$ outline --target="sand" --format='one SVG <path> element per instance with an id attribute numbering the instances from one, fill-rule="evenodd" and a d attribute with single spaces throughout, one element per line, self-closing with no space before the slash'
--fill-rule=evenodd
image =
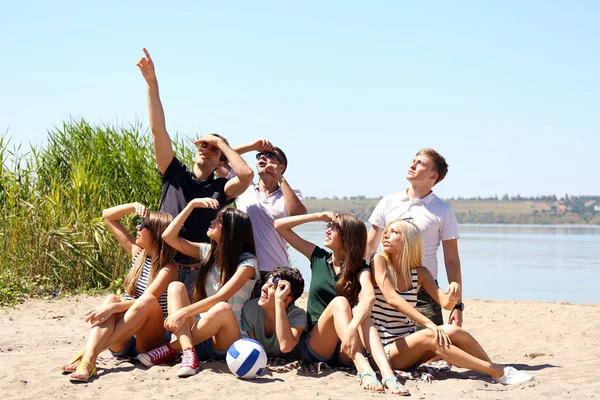
<path id="1" fill-rule="evenodd" d="M 81 296 L 48 301 L 32 300 L 16 307 L 0 309 L 0 399 L 51 398 L 90 399 L 94 398 L 129 399 L 209 398 L 244 399 L 270 398 L 303 399 L 309 398 L 328 399 L 381 398 L 388 395 L 362 393 L 357 379 L 340 372 L 327 373 L 323 376 L 303 376 L 296 372 L 281 373 L 271 372 L 255 381 L 241 381 L 230 374 L 225 363 L 206 363 L 199 375 L 186 379 L 178 379 L 175 373 L 178 366 L 159 366 L 147 369 L 140 364 L 114 360 L 107 351 L 99 356 L 99 376 L 86 384 L 73 384 L 60 372 L 60 366 L 70 360 L 79 350 L 83 350 L 88 331 L 82 316 L 85 311 L 102 301 L 103 297 Z M 535 381 L 516 387 L 508 387 L 494 383 L 483 374 L 454 367 L 447 378 L 432 382 L 406 381 L 414 399 L 518 399 L 537 398 L 583 399 L 600 398 L 600 304 L 584 304 L 483 300 L 467 300 L 464 325 L 479 341 L 494 361 L 509 364 L 535 375 Z"/>

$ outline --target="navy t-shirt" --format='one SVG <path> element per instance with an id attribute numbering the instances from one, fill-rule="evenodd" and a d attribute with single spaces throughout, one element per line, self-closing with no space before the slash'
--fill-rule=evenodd
<path id="1" fill-rule="evenodd" d="M 226 178 L 216 178 L 212 175 L 204 180 L 198 180 L 192 172 L 180 161 L 175 156 L 171 162 L 162 177 L 162 184 L 161 199 L 159 209 L 175 217 L 182 211 L 189 202 L 195 198 L 212 198 L 218 200 L 221 208 L 234 200 L 227 201 L 225 193 Z M 210 224 L 220 210 L 209 208 L 195 208 L 186 220 L 180 233 L 181 237 L 194 242 L 211 242 L 206 234 Z M 191 263 L 197 260 L 179 253 L 174 261 L 184 263 Z"/>

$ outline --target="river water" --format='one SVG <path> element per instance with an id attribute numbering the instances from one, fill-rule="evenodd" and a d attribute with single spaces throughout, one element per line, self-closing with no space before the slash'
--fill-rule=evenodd
<path id="1" fill-rule="evenodd" d="M 460 236 L 459 247 L 462 269 L 464 298 L 585 302 L 600 303 L 600 226 L 537 225 L 461 224 L 459 228 Z M 325 223 L 315 222 L 296 227 L 295 231 L 305 239 L 322 247 L 324 239 Z M 293 266 L 299 268 L 306 281 L 306 291 L 310 283 L 309 260 L 290 247 L 290 255 Z M 439 285 L 444 288 L 447 284 L 441 246 L 437 257 L 440 263 Z"/>

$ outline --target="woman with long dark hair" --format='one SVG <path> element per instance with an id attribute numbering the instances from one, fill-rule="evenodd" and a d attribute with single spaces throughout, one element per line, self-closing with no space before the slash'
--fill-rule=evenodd
<path id="1" fill-rule="evenodd" d="M 183 282 L 173 282 L 168 287 L 168 301 L 169 315 L 164 324 L 165 328 L 176 335 L 178 340 L 138 356 L 139 360 L 148 366 L 164 363 L 174 358 L 179 352 L 183 350 L 182 363 L 176 375 L 184 377 L 196 374 L 199 369 L 198 360 L 216 359 L 224 361 L 228 347 L 240 337 L 241 315 L 242 306 L 250 297 L 256 281 L 259 275 L 251 222 L 247 214 L 232 208 L 226 208 L 220 211 L 210 225 L 207 234 L 211 240 L 210 244 L 191 242 L 180 236 L 180 231 L 186 219 L 195 207 L 219 208 L 218 202 L 210 198 L 193 199 L 172 222 L 163 235 L 164 240 L 181 253 L 200 259 L 201 263 L 191 302 Z M 225 329 L 224 326 L 237 327 L 236 329 Z"/>
<path id="2" fill-rule="evenodd" d="M 169 284 L 177 279 L 177 266 L 171 262 L 177 251 L 163 241 L 162 234 L 172 220 L 171 216 L 162 212 L 148 212 L 147 208 L 138 202 L 105 209 L 102 215 L 105 222 L 119 243 L 132 257 L 131 267 L 124 283 L 126 296 L 124 300 L 114 295 L 109 295 L 104 304 L 91 310 L 86 313 L 86 322 L 90 322 L 92 326 L 85 351 L 77 355 L 74 360 L 62 367 L 63 372 L 71 372 L 70 381 L 87 381 L 96 374 L 96 361 L 98 354 L 108 348 L 115 357 L 135 357 L 139 351 L 147 351 L 170 340 L 170 334 L 164 328 L 164 320 L 167 315 L 167 295 L 166 290 Z M 137 237 L 133 237 L 118 220 L 134 211 L 143 219 L 137 230 Z"/>
<path id="3" fill-rule="evenodd" d="M 275 221 L 275 227 L 289 244 L 310 260 L 311 274 L 311 281 L 307 307 L 307 335 L 300 341 L 300 352 L 302 360 L 307 363 L 319 362 L 355 366 L 363 389 L 370 392 L 380 392 L 384 390 L 363 353 L 364 345 L 372 354 L 384 377 L 384 384 L 395 394 L 401 394 L 405 392 L 398 384 L 385 357 L 376 331 L 363 326 L 363 322 L 368 318 L 375 300 L 370 268 L 364 261 L 367 237 L 366 227 L 362 221 L 352 214 L 334 214 L 330 212 L 282 218 Z M 314 221 L 327 221 L 326 235 L 324 246 L 332 251 L 328 251 L 302 238 L 292 230 L 295 226 Z M 379 350 L 372 347 L 372 343 L 379 344 Z"/>

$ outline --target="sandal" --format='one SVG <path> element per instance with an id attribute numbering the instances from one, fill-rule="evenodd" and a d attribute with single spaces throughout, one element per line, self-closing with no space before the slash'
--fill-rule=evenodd
<path id="1" fill-rule="evenodd" d="M 88 382 L 92 377 L 96 375 L 96 367 L 90 363 L 91 362 L 85 360 L 81 360 L 78 366 L 76 371 L 74 373 L 70 375 L 70 381 L 73 382 Z M 82 377 L 72 376 L 76 374 L 83 375 L 85 372 L 83 368 L 84 365 L 89 365 L 91 368 L 91 370 L 87 377 Z"/>
<path id="2" fill-rule="evenodd" d="M 382 379 L 382 384 L 387 390 L 387 382 L 392 382 L 393 384 L 391 388 L 388 390 L 391 390 L 393 395 L 394 394 L 403 396 L 407 396 L 411 394 L 410 393 L 408 389 L 403 385 L 399 384 L 396 377 L 395 376 L 392 376 Z M 397 393 L 393 393 L 394 389 L 395 390 L 399 391 Z"/>
<path id="3" fill-rule="evenodd" d="M 69 366 L 76 363 L 76 362 L 80 362 L 83 356 L 83 353 L 78 353 L 74 359 L 68 363 L 62 366 L 61 369 L 63 374 L 69 374 L 75 372 L 77 369 L 77 365 L 74 370 L 73 368 L 72 370 L 66 368 Z"/>
<path id="4" fill-rule="evenodd" d="M 375 372 L 371 371 L 368 371 L 364 372 L 358 372 L 357 375 L 359 377 L 360 381 L 360 386 L 361 384 L 363 390 L 367 392 L 371 392 L 375 393 L 384 392 L 384 388 L 377 378 Z M 363 378 L 366 376 L 370 376 L 373 380 L 373 382 L 363 383 Z M 376 385 L 378 389 L 374 390 L 371 390 L 367 389 L 368 384 L 369 385 Z"/>

